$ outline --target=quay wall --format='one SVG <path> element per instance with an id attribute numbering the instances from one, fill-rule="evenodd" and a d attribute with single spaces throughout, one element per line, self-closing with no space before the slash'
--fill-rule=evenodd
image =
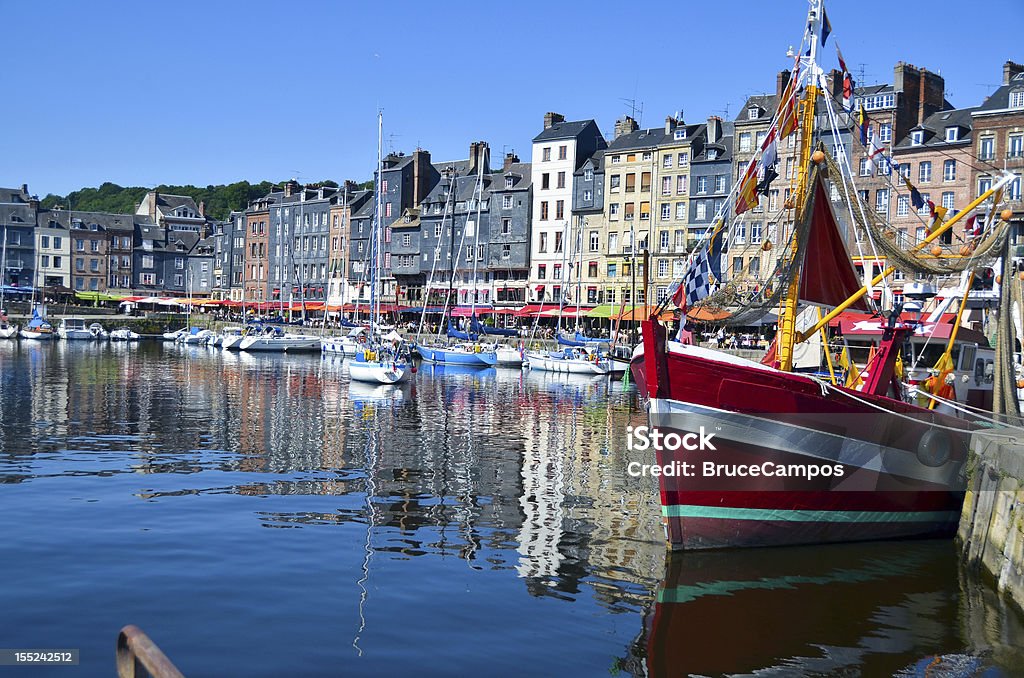
<path id="1" fill-rule="evenodd" d="M 979 569 L 993 578 L 998 591 L 1007 596 L 1018 609 L 1024 612 L 1024 435 L 1018 440 L 978 433 L 972 437 L 968 487 L 957 537 L 963 557 L 968 566 Z"/>

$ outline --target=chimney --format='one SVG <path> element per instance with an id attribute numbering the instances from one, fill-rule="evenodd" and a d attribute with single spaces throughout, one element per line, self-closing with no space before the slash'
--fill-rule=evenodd
<path id="1" fill-rule="evenodd" d="M 831 69 L 827 76 L 827 81 L 830 92 L 835 99 L 843 99 L 843 77 L 842 72 L 837 69 Z"/>
<path id="2" fill-rule="evenodd" d="M 549 129 L 555 124 L 559 123 L 564 122 L 565 119 L 563 115 L 553 112 L 547 112 L 544 117 L 544 129 Z"/>
<path id="3" fill-rule="evenodd" d="M 284 188 L 284 193 L 285 197 L 290 197 L 299 189 L 299 185 L 295 179 L 292 179 L 285 183 Z"/>
<path id="4" fill-rule="evenodd" d="M 672 133 L 678 123 L 676 119 L 671 116 L 667 116 L 665 122 L 665 134 L 667 135 Z"/>
<path id="5" fill-rule="evenodd" d="M 149 216 L 156 222 L 158 212 L 157 208 L 159 199 L 159 193 L 155 190 L 150 192 L 151 197 L 151 201 L 149 207 Z"/>
<path id="6" fill-rule="evenodd" d="M 26 184 L 22 184 L 21 191 L 25 196 L 29 196 L 28 185 L 26 182 Z"/>
<path id="7" fill-rule="evenodd" d="M 429 192 L 431 187 L 429 183 L 432 177 L 430 157 L 429 151 L 417 148 L 413 154 L 413 206 L 419 205 Z"/>
<path id="8" fill-rule="evenodd" d="M 1003 85 L 1009 84 L 1014 77 L 1024 72 L 1024 65 L 1008 60 L 1004 63 L 1003 72 Z"/>
<path id="9" fill-rule="evenodd" d="M 722 118 L 715 116 L 709 116 L 707 124 L 707 139 L 708 143 L 716 143 L 721 139 L 722 133 Z"/>
<path id="10" fill-rule="evenodd" d="M 790 71 L 788 69 L 784 69 L 777 74 L 776 87 L 776 96 L 781 97 L 785 89 L 788 85 L 791 75 Z M 783 102 L 779 101 L 780 105 Z"/>
<path id="11" fill-rule="evenodd" d="M 358 185 L 355 181 L 351 180 L 345 180 L 342 188 L 342 192 L 347 191 L 349 195 L 351 195 L 358 191 Z"/>
<path id="12" fill-rule="evenodd" d="M 614 137 L 616 139 L 622 135 L 631 133 L 637 131 L 638 125 L 636 121 L 629 116 L 624 116 L 615 122 Z"/>
<path id="13" fill-rule="evenodd" d="M 200 201 L 198 206 L 199 214 L 200 216 L 205 218 L 206 214 L 205 213 L 205 201 L 201 200 Z"/>
<path id="14" fill-rule="evenodd" d="M 484 174 L 489 173 L 489 147 L 486 141 L 477 141 L 470 144 L 469 174 L 475 175 L 481 170 Z"/>
<path id="15" fill-rule="evenodd" d="M 503 172 L 508 172 L 511 168 L 512 165 L 520 162 L 519 157 L 513 152 L 511 153 L 506 153 L 504 160 L 503 167 Z"/>

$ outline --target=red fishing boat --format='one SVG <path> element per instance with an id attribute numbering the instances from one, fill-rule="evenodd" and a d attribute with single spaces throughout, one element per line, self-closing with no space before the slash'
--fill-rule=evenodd
<path id="1" fill-rule="evenodd" d="M 899 376 L 903 346 L 914 333 L 915 323 L 901 321 L 899 307 L 885 313 L 880 341 L 862 385 L 848 388 L 841 380 L 793 371 L 794 346 L 821 331 L 834 316 L 849 308 L 868 310 L 868 286 L 861 286 L 833 210 L 830 193 L 839 181 L 822 148 L 813 146 L 816 104 L 821 95 L 822 73 L 815 60 L 818 41 L 827 22 L 821 0 L 812 1 L 803 44 L 810 46 L 795 68 L 801 80 L 789 90 L 794 100 L 803 89 L 799 112 L 798 178 L 793 205 L 796 218 L 777 285 L 779 320 L 773 359 L 766 365 L 668 338 L 666 327 L 653 318 L 643 323 L 643 342 L 634 355 L 631 371 L 648 403 L 651 428 L 663 437 L 655 448 L 664 518 L 671 547 L 679 549 L 768 546 L 949 535 L 958 525 L 966 482 L 965 471 L 972 422 L 911 401 Z M 796 321 L 800 303 L 834 309 L 810 329 L 798 331 Z M 916 246 L 921 249 L 996 192 L 990 190 Z M 695 267 L 707 267 L 709 246 L 691 259 L 683 298 L 690 298 Z M 786 120 L 784 95 L 769 135 L 797 120 Z M 690 433 L 709 444 L 689 450 L 677 443 Z M 737 206 L 750 197 L 742 182 L 753 176 L 754 159 L 738 188 Z M 893 271 L 891 267 L 871 281 L 874 286 Z"/>

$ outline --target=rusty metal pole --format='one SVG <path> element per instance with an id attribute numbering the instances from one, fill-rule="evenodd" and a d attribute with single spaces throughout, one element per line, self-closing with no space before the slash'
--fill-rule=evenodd
<path id="1" fill-rule="evenodd" d="M 139 628 L 134 625 L 126 625 L 120 632 L 117 640 L 116 651 L 116 663 L 119 678 L 134 678 L 145 675 L 155 678 L 185 678 L 182 674 L 151 639 Z"/>

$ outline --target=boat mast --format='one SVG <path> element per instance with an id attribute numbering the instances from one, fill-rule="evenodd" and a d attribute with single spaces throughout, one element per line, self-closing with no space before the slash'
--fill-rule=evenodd
<path id="1" fill-rule="evenodd" d="M 801 71 L 807 82 L 800 112 L 800 142 L 798 154 L 798 170 L 796 190 L 794 198 L 797 212 L 793 221 L 794 226 L 802 220 L 807 194 L 812 148 L 814 139 L 813 130 L 816 104 L 819 91 L 820 68 L 817 63 L 817 51 L 823 11 L 823 0 L 811 0 L 807 23 L 809 50 L 807 56 L 801 58 Z M 796 319 L 798 312 L 798 301 L 802 266 L 798 263 L 793 266 L 788 289 L 783 301 L 779 318 L 777 342 L 779 370 L 792 371 L 794 345 L 796 337 Z M 792 245 L 788 255 L 791 260 L 799 261 L 800 254 L 797 240 L 791 237 Z"/>
<path id="2" fill-rule="evenodd" d="M 472 330 L 473 319 L 475 318 L 475 309 L 479 287 L 478 275 L 477 270 L 480 251 L 479 238 L 481 226 L 483 179 L 483 163 L 478 161 L 478 174 L 475 193 L 476 193 L 476 218 L 474 226 L 473 241 L 473 283 L 470 322 L 468 336 Z M 477 340 L 480 338 L 480 333 L 478 333 Z"/>
<path id="3" fill-rule="evenodd" d="M 371 285 L 371 310 L 372 314 L 371 321 L 371 333 L 374 322 L 379 322 L 380 312 L 380 292 L 377 288 L 381 281 L 381 259 L 380 248 L 383 240 L 382 219 L 382 200 L 381 195 L 382 173 L 382 111 L 378 111 L 377 173 L 375 188 L 375 221 L 373 237 L 374 242 L 372 246 L 373 254 L 373 271 Z"/>

